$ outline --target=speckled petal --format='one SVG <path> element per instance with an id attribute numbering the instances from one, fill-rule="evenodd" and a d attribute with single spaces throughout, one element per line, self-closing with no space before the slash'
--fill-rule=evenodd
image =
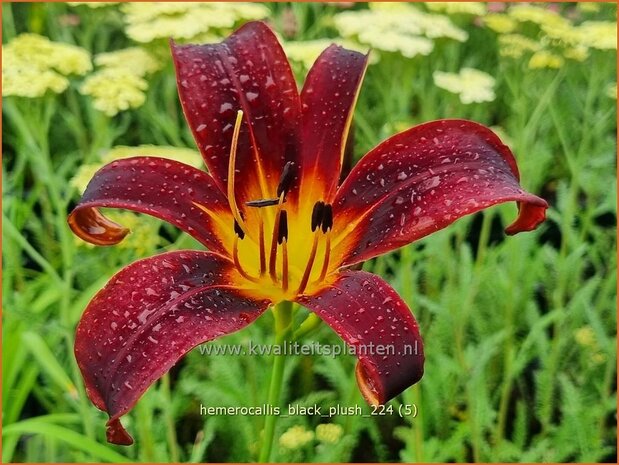
<path id="1" fill-rule="evenodd" d="M 119 243 L 130 231 L 109 220 L 98 211 L 99 207 L 120 208 L 148 214 L 169 222 L 191 235 L 211 250 L 226 253 L 225 241 L 226 233 L 233 234 L 233 221 L 226 198 L 208 174 L 188 165 L 167 159 L 152 157 L 135 157 L 112 162 L 99 170 L 90 182 L 80 201 L 70 215 L 68 221 L 73 232 L 86 241 L 99 245 L 113 245 Z M 194 202 L 198 203 L 205 208 L 197 208 Z M 207 215 L 205 209 L 212 213 Z"/>
<path id="2" fill-rule="evenodd" d="M 334 257 L 339 264 L 348 265 L 360 262 L 407 244 L 445 227 L 461 217 L 500 203 L 514 201 L 518 203 L 519 217 L 505 230 L 509 234 L 533 230 L 545 219 L 545 212 L 548 206 L 544 200 L 523 190 L 519 184 L 519 176 L 516 162 L 511 152 L 491 130 L 479 124 L 463 120 L 441 120 L 420 125 L 390 138 L 368 153 L 354 168 L 337 192 L 334 207 Z"/>
<path id="3" fill-rule="evenodd" d="M 314 312 L 323 320 L 348 344 L 353 347 L 359 360 L 356 372 L 358 384 L 363 395 L 369 404 L 383 404 L 422 378 L 424 361 L 423 345 L 416 321 L 407 306 L 393 289 L 376 275 L 361 271 L 349 271 L 341 274 L 335 283 L 312 296 L 300 296 L 297 301 Z"/>
<path id="4" fill-rule="evenodd" d="M 198 45 L 171 44 L 176 70 L 180 100 L 198 146 L 213 178 L 224 191 L 228 175 L 228 163 L 234 123 L 238 109 L 243 110 L 244 114 L 237 150 L 235 185 L 239 202 L 275 197 L 279 177 L 287 161 L 298 162 L 300 102 L 295 80 L 284 52 L 272 31 L 263 22 L 249 22 L 220 44 Z"/>
<path id="5" fill-rule="evenodd" d="M 312 204 L 318 200 L 330 202 L 337 186 L 350 127 L 356 102 L 368 62 L 368 56 L 355 51 L 348 50 L 336 45 L 331 45 L 318 58 L 309 72 L 301 94 L 302 108 L 302 138 L 301 173 L 302 179 L 301 196 Z"/>
<path id="6" fill-rule="evenodd" d="M 108 441 L 119 444 L 131 444 L 132 440 L 119 421 L 119 417 L 128 412 L 150 385 L 168 371 L 185 353 L 198 344 L 238 330 L 255 320 L 268 307 L 268 302 L 254 300 L 244 296 L 230 285 L 234 271 L 232 263 L 225 258 L 209 252 L 179 251 L 159 255 L 133 263 L 117 273 L 89 304 L 76 330 L 75 355 L 84 379 L 88 396 L 97 407 L 109 414 Z"/>

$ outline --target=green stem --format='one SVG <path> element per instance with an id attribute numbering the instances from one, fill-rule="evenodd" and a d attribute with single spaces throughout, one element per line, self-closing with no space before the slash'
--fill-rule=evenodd
<path id="1" fill-rule="evenodd" d="M 276 306 L 273 310 L 275 330 L 275 345 L 282 345 L 286 343 L 290 336 L 291 317 L 292 311 L 292 302 L 284 301 Z M 283 380 L 284 368 L 286 356 L 281 354 L 277 355 L 273 354 L 273 364 L 270 383 L 267 404 L 273 406 L 279 406 Z M 270 461 L 271 454 L 276 421 L 278 417 L 277 415 L 268 415 L 265 420 L 264 435 L 260 452 L 259 459 L 259 463 L 266 463 Z"/>
<path id="2" fill-rule="evenodd" d="M 167 440 L 170 454 L 171 462 L 178 463 L 180 459 L 173 413 L 172 408 L 172 401 L 170 387 L 170 382 L 169 373 L 166 373 L 162 378 L 161 383 L 161 387 L 166 403 L 165 416 Z"/>

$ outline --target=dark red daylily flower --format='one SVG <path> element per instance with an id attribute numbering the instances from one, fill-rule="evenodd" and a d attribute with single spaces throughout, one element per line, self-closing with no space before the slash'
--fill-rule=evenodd
<path id="1" fill-rule="evenodd" d="M 73 231 L 84 240 L 104 246 L 119 243 L 129 231 L 103 217 L 98 207 L 123 208 L 149 214 L 172 223 L 198 240 L 210 251 L 182 251 L 166 253 L 134 263 L 117 273 L 89 304 L 77 328 L 75 352 L 91 401 L 110 415 L 107 440 L 124 445 L 133 441 L 119 422 L 148 387 L 196 345 L 243 328 L 274 304 L 285 300 L 298 302 L 313 311 L 351 345 L 393 345 L 393 356 L 358 350 L 357 381 L 368 403 L 384 403 L 420 379 L 423 372 L 423 350 L 417 324 L 406 304 L 388 284 L 374 274 L 344 269 L 423 237 L 446 226 L 461 217 L 506 201 L 518 202 L 519 216 L 506 233 L 533 230 L 544 220 L 547 202 L 522 190 L 514 156 L 492 131 L 476 123 L 462 120 L 440 120 L 416 126 L 383 142 L 363 157 L 341 185 L 337 184 L 355 103 L 367 64 L 368 56 L 333 45 L 325 50 L 312 67 L 300 95 L 284 52 L 271 30 L 260 21 L 247 24 L 218 45 L 172 45 L 181 103 L 209 173 L 172 161 L 149 156 L 115 161 L 97 172 L 68 221 Z M 419 348 L 413 356 L 405 347 Z"/>

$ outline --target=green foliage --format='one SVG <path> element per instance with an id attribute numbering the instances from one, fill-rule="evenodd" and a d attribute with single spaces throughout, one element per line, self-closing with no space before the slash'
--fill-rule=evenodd
<path id="1" fill-rule="evenodd" d="M 288 462 L 436 462 L 459 461 L 506 462 L 616 462 L 616 178 L 616 101 L 605 94 L 605 87 L 616 81 L 615 51 L 592 50 L 586 62 L 566 61 L 561 69 L 528 70 L 525 60 L 499 59 L 496 34 L 456 14 L 452 19 L 470 34 L 467 43 L 438 40 L 431 55 L 409 59 L 385 52 L 368 71 L 355 115 L 357 157 L 396 131 L 416 123 L 439 118 L 468 118 L 501 128 L 518 159 L 523 186 L 549 200 L 548 220 L 538 231 L 507 238 L 500 232 L 516 214 L 514 205 L 505 205 L 465 219 L 421 241 L 363 265 L 387 279 L 411 306 L 419 322 L 426 347 L 426 372 L 422 381 L 399 396 L 389 405 L 416 405 L 418 415 L 373 415 L 356 388 L 353 357 L 295 356 L 286 361 L 282 405 L 363 406 L 364 415 L 281 417 L 276 424 L 273 460 Z M 165 65 L 149 78 L 145 105 L 110 118 L 94 109 L 90 100 L 79 93 L 80 77 L 62 94 L 35 99 L 3 98 L 3 290 L 2 380 L 3 462 L 77 462 L 254 461 L 258 456 L 265 416 L 201 415 L 200 406 L 258 406 L 266 402 L 271 364 L 270 357 L 189 354 L 172 372 L 150 389 L 124 421 L 135 435 L 136 445 L 126 449 L 105 444 L 104 415 L 88 402 L 73 355 L 74 329 L 86 304 L 114 272 L 137 258 L 180 248 L 200 248 L 194 240 L 166 226 L 153 230 L 163 238 L 161 249 L 94 248 L 81 245 L 66 226 L 66 215 L 80 194 L 68 183 L 82 165 L 94 163 L 112 146 L 149 144 L 195 147 L 178 102 L 171 61 L 165 49 L 154 43 L 145 47 Z M 34 32 L 99 53 L 135 45 L 123 34 L 123 20 L 118 5 L 95 10 L 58 4 L 3 4 L 3 42 L 23 32 Z M 433 84 L 432 70 L 456 71 L 465 66 L 482 68 L 496 78 L 496 101 L 467 105 Z M 292 13 L 296 19 L 295 41 L 338 36 L 330 18 L 339 9 L 332 4 L 269 4 L 273 24 L 281 30 Z M 272 341 L 272 316 L 268 313 L 247 329 L 210 344 L 266 344 Z M 283 448 L 278 439 L 295 426 L 314 435 L 300 448 Z M 321 422 L 341 426 L 341 437 L 333 444 L 320 442 L 314 433 Z M 307 333 L 303 341 L 337 344 L 339 340 L 324 324 Z M 617 17 L 614 5 L 606 4 L 583 18 L 605 20 Z"/>

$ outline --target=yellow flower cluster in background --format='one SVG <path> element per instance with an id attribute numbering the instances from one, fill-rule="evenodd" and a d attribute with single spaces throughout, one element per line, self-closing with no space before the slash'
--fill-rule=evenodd
<path id="1" fill-rule="evenodd" d="M 139 156 L 150 156 L 166 158 L 187 164 L 200 169 L 203 163 L 200 153 L 193 149 L 150 145 L 141 145 L 136 147 L 122 146 L 114 147 L 101 156 L 98 162 L 82 165 L 68 183 L 81 194 L 83 193 L 96 172 L 105 165 L 114 161 Z M 139 257 L 153 252 L 161 243 L 161 239 L 158 233 L 160 222 L 150 217 L 130 212 L 113 211 L 105 213 L 110 219 L 128 228 L 132 232 L 117 246 L 127 249 L 135 250 Z M 89 244 L 77 238 L 76 243 L 82 246 L 90 246 Z"/>
<path id="2" fill-rule="evenodd" d="M 334 16 L 334 24 L 339 33 L 346 38 L 382 51 L 399 53 L 406 57 L 410 58 L 420 55 L 427 55 L 432 52 L 434 46 L 433 39 L 447 38 L 463 42 L 467 40 L 468 34 L 463 30 L 455 26 L 447 16 L 425 13 L 415 6 L 405 3 L 370 3 L 370 10 L 349 11 L 340 13 Z"/>
<path id="3" fill-rule="evenodd" d="M 606 21 L 586 21 L 578 25 L 556 11 L 548 5 L 541 6 L 528 4 L 511 5 L 504 14 L 495 14 L 484 16 L 483 21 L 486 26 L 499 34 L 500 56 L 516 59 L 520 59 L 528 55 L 528 67 L 532 69 L 549 68 L 554 69 L 562 67 L 566 60 L 583 61 L 589 57 L 591 49 L 607 50 L 616 49 L 617 36 L 616 27 L 616 22 Z M 537 32 L 535 37 L 528 37 L 524 35 L 524 31 L 531 32 L 530 24 L 537 26 Z M 582 11 L 599 12 L 599 5 L 592 9 Z"/>
<path id="4" fill-rule="evenodd" d="M 101 69 L 89 76 L 83 83 L 80 89 L 82 94 L 91 96 L 94 100 L 93 107 L 109 116 L 113 116 L 122 111 L 140 107 L 145 101 L 146 97 L 145 92 L 148 88 L 148 83 L 143 77 L 160 69 L 161 64 L 151 53 L 140 47 L 131 47 L 126 49 L 100 54 L 95 57 L 95 62 Z"/>
<path id="5" fill-rule="evenodd" d="M 336 44 L 344 47 L 364 53 L 368 53 L 368 47 L 365 47 L 351 41 L 331 39 L 315 39 L 317 40 L 297 41 L 293 41 L 283 42 L 283 48 L 288 58 L 293 62 L 301 64 L 305 70 L 310 69 L 314 62 L 323 51 L 332 44 Z M 370 62 L 376 62 L 380 57 L 375 53 L 371 53 L 370 58 Z"/>
<path id="6" fill-rule="evenodd" d="M 343 434 L 343 429 L 340 425 L 332 423 L 327 423 L 323 424 L 319 424 L 316 428 L 315 433 L 316 439 L 320 442 L 327 444 L 334 444 L 338 443 L 341 438 Z"/>
<path id="7" fill-rule="evenodd" d="M 439 12 L 449 14 L 463 14 L 481 16 L 485 15 L 487 11 L 487 7 L 485 3 L 479 2 L 427 2 L 426 5 L 427 9 L 434 12 Z"/>
<path id="8" fill-rule="evenodd" d="M 594 364 L 600 364 L 606 362 L 606 355 L 600 350 L 599 343 L 593 330 L 588 324 L 578 329 L 574 332 L 574 338 L 579 345 L 590 350 L 592 352 L 591 359 Z"/>
<path id="9" fill-rule="evenodd" d="M 70 180 L 70 184 L 82 194 L 95 173 L 103 166 L 114 161 L 133 157 L 144 156 L 149 156 L 166 158 L 183 163 L 198 168 L 202 168 L 202 159 L 200 153 L 193 149 L 164 146 L 146 145 L 132 146 L 116 146 L 100 156 L 99 162 L 80 166 L 74 177 Z"/>
<path id="10" fill-rule="evenodd" d="M 66 76 L 73 75 L 83 75 L 92 69 L 90 55 L 85 49 L 69 44 L 50 41 L 47 37 L 30 33 L 25 33 L 16 37 L 3 47 L 3 58 L 2 75 L 3 95 L 7 95 L 33 98 L 43 96 L 46 92 L 61 93 L 69 86 L 69 81 Z"/>
<path id="11" fill-rule="evenodd" d="M 479 70 L 471 68 L 462 68 L 459 73 L 451 73 L 436 71 L 432 74 L 435 85 L 458 95 L 462 103 L 466 104 L 493 101 L 496 97 L 494 90 L 495 83 L 495 79 L 488 74 Z"/>
<path id="12" fill-rule="evenodd" d="M 68 5 L 71 6 L 75 7 L 80 6 L 86 6 L 90 8 L 95 9 L 104 7 L 117 4 L 120 2 L 67 2 Z"/>
<path id="13" fill-rule="evenodd" d="M 279 445 L 286 449 L 293 450 L 301 448 L 313 441 L 315 432 L 307 430 L 304 426 L 297 425 L 290 428 L 281 435 L 279 439 Z"/>
<path id="14" fill-rule="evenodd" d="M 269 10 L 266 6 L 254 3 L 208 2 L 129 2 L 120 7 L 125 14 L 126 32 L 129 37 L 138 42 L 147 43 L 159 39 L 167 39 L 171 37 L 175 39 L 196 40 L 215 30 L 215 38 L 242 21 L 257 19 L 262 19 L 268 16 Z"/>

